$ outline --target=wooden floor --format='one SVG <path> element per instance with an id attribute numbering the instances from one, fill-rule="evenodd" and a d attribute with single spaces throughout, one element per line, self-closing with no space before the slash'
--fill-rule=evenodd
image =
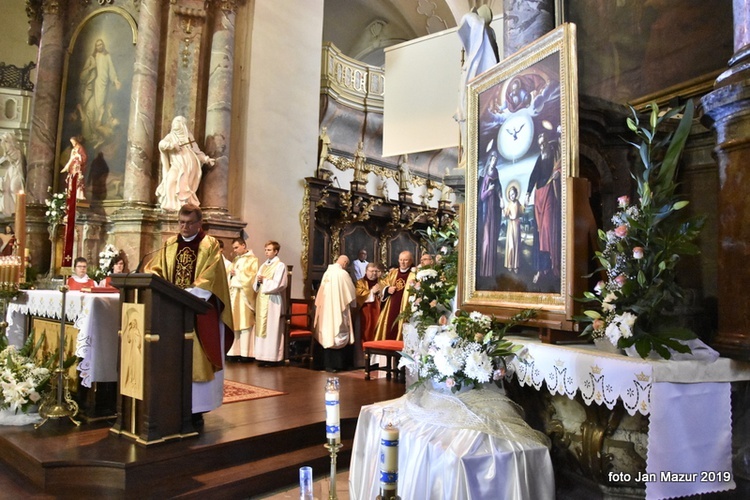
<path id="1" fill-rule="evenodd" d="M 324 388 L 328 373 L 290 366 L 260 367 L 253 363 L 228 363 L 225 378 L 288 393 L 280 396 L 228 404 L 206 415 L 204 431 L 197 437 L 148 447 L 139 446 L 109 433 L 111 423 L 103 422 L 83 425 L 77 428 L 66 420 L 53 420 L 36 430 L 32 426 L 0 428 L 0 498 L 250 498 L 296 484 L 300 465 L 312 465 L 317 474 L 324 475 L 329 469 L 329 459 L 325 447 L 325 423 Z M 363 371 L 340 372 L 342 438 L 344 446 L 339 462 L 343 469 L 348 468 L 352 440 L 360 408 L 365 405 L 402 396 L 405 385 L 384 378 L 365 381 Z"/>

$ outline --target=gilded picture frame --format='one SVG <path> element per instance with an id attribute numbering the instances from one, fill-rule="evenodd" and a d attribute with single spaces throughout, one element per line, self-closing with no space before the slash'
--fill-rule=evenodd
<path id="1" fill-rule="evenodd" d="M 128 11 L 120 7 L 110 6 L 94 10 L 82 19 L 71 33 L 63 65 L 63 81 L 58 126 L 56 158 L 58 192 L 65 186 L 66 175 L 60 172 L 70 158 L 72 136 L 81 138 L 87 159 L 84 166 L 84 185 L 85 199 L 90 202 L 121 201 L 123 197 L 124 175 L 128 144 L 127 140 L 136 47 L 138 33 L 136 21 Z"/>
<path id="2" fill-rule="evenodd" d="M 562 24 L 558 28 L 511 56 L 469 83 L 468 94 L 468 140 L 466 182 L 466 200 L 462 214 L 459 301 L 462 308 L 490 313 L 506 319 L 524 309 L 537 309 L 536 325 L 565 330 L 573 330 L 571 292 L 574 250 L 571 181 L 578 173 L 578 126 L 577 71 L 574 24 Z"/>

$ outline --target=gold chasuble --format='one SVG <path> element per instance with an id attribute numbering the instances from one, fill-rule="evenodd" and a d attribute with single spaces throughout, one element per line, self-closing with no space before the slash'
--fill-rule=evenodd
<path id="1" fill-rule="evenodd" d="M 211 381 L 214 377 L 213 373 L 223 368 L 220 333 L 218 319 L 225 324 L 225 336 L 233 336 L 233 325 L 226 271 L 218 241 L 201 230 L 192 241 L 186 242 L 181 235 L 169 238 L 161 251 L 145 268 L 145 272 L 151 272 L 171 282 L 181 288 L 199 288 L 211 292 L 212 296 L 209 301 L 214 307 L 205 314 L 196 316 L 197 330 L 197 341 L 193 341 L 193 382 Z M 229 338 L 226 345 L 231 346 L 231 338 Z"/>
<path id="2" fill-rule="evenodd" d="M 385 305 L 380 314 L 377 325 L 375 335 L 375 340 L 402 340 L 402 328 L 403 320 L 396 320 L 397 316 L 406 309 L 410 307 L 409 298 L 409 287 L 416 279 L 415 269 L 411 268 L 403 272 L 398 269 L 392 269 L 382 281 L 383 295 L 385 298 Z M 393 294 L 387 296 L 387 288 L 394 285 L 395 289 Z"/>

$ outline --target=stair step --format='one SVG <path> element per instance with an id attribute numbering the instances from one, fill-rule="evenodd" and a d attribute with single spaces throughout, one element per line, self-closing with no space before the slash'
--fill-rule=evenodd
<path id="1" fill-rule="evenodd" d="M 303 466 L 311 466 L 318 477 L 330 474 L 330 453 L 322 444 L 307 447 L 257 460 L 207 472 L 185 476 L 184 481 L 172 481 L 169 490 L 160 491 L 158 485 L 151 485 L 143 491 L 133 491 L 129 493 L 152 498 L 171 498 L 187 500 L 194 499 L 244 499 L 253 496 L 269 493 L 284 487 L 293 487 L 299 483 L 299 468 Z M 337 455 L 338 468 L 348 469 L 353 440 L 342 440 L 342 447 Z M 182 484 L 184 489 L 176 492 L 174 484 Z"/>

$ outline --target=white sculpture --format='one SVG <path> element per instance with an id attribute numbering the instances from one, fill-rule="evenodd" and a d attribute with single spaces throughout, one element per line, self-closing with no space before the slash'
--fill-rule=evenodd
<path id="1" fill-rule="evenodd" d="M 7 163 L 8 166 L 0 184 L 0 206 L 3 215 L 9 216 L 15 213 L 17 194 L 24 189 L 26 164 L 24 155 L 16 138 L 11 132 L 6 132 L 0 138 L 0 144 L 2 147 L 3 155 L 0 159 L 0 165 Z"/>
<path id="2" fill-rule="evenodd" d="M 411 188 L 410 189 L 411 177 L 411 173 L 410 168 L 408 162 L 408 155 L 404 154 L 400 163 L 399 164 L 399 192 L 409 192 Z"/>
<path id="3" fill-rule="evenodd" d="M 171 130 L 159 143 L 160 159 L 162 171 L 162 180 L 157 188 L 156 193 L 161 208 L 168 210 L 179 210 L 184 204 L 189 203 L 200 206 L 196 193 L 201 181 L 202 173 L 201 168 L 202 164 L 214 165 L 215 161 L 200 150 L 187 127 L 187 119 L 181 115 L 173 118 Z"/>

